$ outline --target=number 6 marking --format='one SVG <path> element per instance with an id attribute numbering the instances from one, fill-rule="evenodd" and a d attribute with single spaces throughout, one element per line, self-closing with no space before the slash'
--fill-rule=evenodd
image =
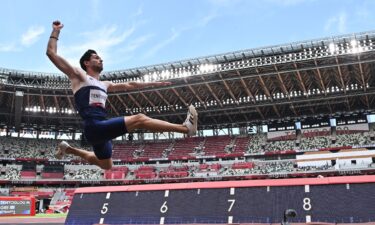
<path id="1" fill-rule="evenodd" d="M 167 201 L 165 201 L 161 207 L 160 210 L 160 212 L 164 214 L 165 213 L 168 211 L 168 206 L 166 205 Z"/>
<path id="2" fill-rule="evenodd" d="M 227 201 L 231 203 L 229 207 L 228 212 L 230 212 L 235 202 L 235 199 L 227 199 L 229 200 Z"/>

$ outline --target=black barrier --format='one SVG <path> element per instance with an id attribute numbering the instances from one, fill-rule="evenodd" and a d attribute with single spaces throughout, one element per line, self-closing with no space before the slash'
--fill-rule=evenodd
<path id="1" fill-rule="evenodd" d="M 288 222 L 297 222 L 301 223 L 312 222 L 343 223 L 375 222 L 375 183 L 309 185 L 289 186 L 240 187 L 232 188 L 203 188 L 176 190 L 168 190 L 168 184 L 159 185 L 166 190 L 154 190 L 92 193 L 76 193 L 65 224 L 168 224 L 217 223 L 281 223 L 286 209 L 295 209 L 296 216 L 289 218 Z"/>

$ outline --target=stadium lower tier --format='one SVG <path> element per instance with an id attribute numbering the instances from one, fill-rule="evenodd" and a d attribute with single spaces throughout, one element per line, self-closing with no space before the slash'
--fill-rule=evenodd
<path id="1" fill-rule="evenodd" d="M 298 138 L 292 135 L 274 137 L 269 134 L 259 134 L 240 136 L 232 136 L 194 137 L 182 139 L 134 142 L 114 142 L 113 155 L 113 159 L 125 162 L 140 162 L 162 160 L 182 160 L 208 158 L 232 158 L 250 155 L 265 154 L 275 154 L 292 153 L 323 150 L 330 149 L 338 149 L 365 146 L 375 146 L 375 141 L 374 134 L 370 131 L 363 132 L 357 131 L 351 131 L 351 133 L 344 133 L 332 135 L 325 133 L 318 132 L 302 135 Z M 55 158 L 54 155 L 57 146 L 60 140 L 38 139 L 6 137 L 0 136 L 0 157 L 4 159 L 27 159 L 50 160 Z M 73 146 L 91 151 L 90 147 L 82 147 L 78 141 L 72 141 L 67 141 Z M 71 155 L 67 155 L 64 159 L 70 161 L 80 159 Z"/>
<path id="2" fill-rule="evenodd" d="M 190 160 L 183 162 L 174 161 L 170 162 L 155 162 L 151 164 L 142 163 L 132 164 L 115 163 L 114 167 L 110 170 L 103 170 L 96 166 L 84 164 L 75 164 L 60 161 L 38 162 L 11 161 L 5 162 L 1 168 L 0 184 L 32 184 L 43 183 L 53 184 L 58 183 L 86 184 L 94 183 L 99 184 L 117 183 L 124 184 L 153 183 L 214 180 L 259 179 L 273 178 L 304 177 L 352 175 L 373 174 L 375 170 L 375 151 L 367 148 L 358 148 L 354 149 L 348 149 L 329 151 L 306 152 L 302 154 L 281 156 L 279 155 L 274 155 L 262 157 L 247 157 L 231 159 L 201 160 Z"/>

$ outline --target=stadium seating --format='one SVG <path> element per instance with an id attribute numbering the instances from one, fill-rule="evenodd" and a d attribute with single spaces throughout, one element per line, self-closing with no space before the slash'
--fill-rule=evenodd
<path id="1" fill-rule="evenodd" d="M 205 140 L 204 144 L 203 151 L 205 154 L 206 155 L 214 155 L 222 153 L 225 153 L 225 150 L 228 145 L 231 145 L 231 137 L 229 136 L 217 136 L 215 137 L 206 137 Z"/>
<path id="2" fill-rule="evenodd" d="M 350 146 L 359 146 L 370 145 L 375 143 L 371 138 L 369 132 L 320 136 L 320 133 L 310 133 L 306 136 L 304 133 L 298 141 L 294 140 L 268 141 L 266 134 L 260 134 L 245 136 L 235 136 L 199 137 L 195 137 L 170 141 L 146 142 L 114 142 L 113 159 L 128 161 L 144 161 L 153 158 L 167 158 L 170 160 L 186 158 L 193 158 L 197 156 L 222 156 L 226 154 L 261 154 L 291 150 L 304 151 L 314 151 L 331 147 Z M 28 161 L 29 159 L 40 160 L 54 160 L 54 154 L 59 141 L 55 140 L 43 139 L 38 140 L 26 138 L 0 137 L 0 157 Z M 79 158 L 69 155 L 63 160 L 79 160 Z M 78 141 L 68 141 L 73 146 L 80 147 Z M 22 172 L 23 176 L 35 176 L 28 172 Z"/>
<path id="3" fill-rule="evenodd" d="M 113 149 L 113 157 L 114 159 L 127 160 L 134 158 L 137 158 L 141 156 L 143 152 L 144 145 L 140 143 L 134 143 L 129 142 L 125 143 L 118 143 L 114 144 Z"/>
<path id="4" fill-rule="evenodd" d="M 266 142 L 265 149 L 266 152 L 278 151 L 282 151 L 291 150 L 295 149 L 295 140 L 285 140 L 281 141 L 274 141 Z"/>
<path id="5" fill-rule="evenodd" d="M 159 171 L 159 178 L 177 178 L 188 177 L 189 175 L 189 167 L 187 166 L 182 166 L 178 167 L 172 166 L 170 166 L 167 168 Z"/>
<path id="6" fill-rule="evenodd" d="M 349 146 L 368 145 L 374 143 L 371 139 L 369 133 L 367 132 L 363 132 L 365 133 L 361 133 L 345 134 L 337 135 L 336 140 L 334 146 Z"/>
<path id="7" fill-rule="evenodd" d="M 129 168 L 125 166 L 117 166 L 119 167 L 114 167 L 110 170 L 108 170 L 104 171 L 104 178 L 107 179 L 125 179 L 127 177 L 129 170 Z"/>
<path id="8" fill-rule="evenodd" d="M 164 151 L 165 153 L 167 149 L 171 148 L 172 143 L 168 141 L 169 142 L 161 142 L 151 143 L 153 142 L 147 143 L 145 144 L 144 151 L 142 155 L 141 155 L 142 157 L 153 158 L 166 158 L 167 155 L 163 155 Z"/>
<path id="9" fill-rule="evenodd" d="M 74 165 L 65 165 L 64 170 L 64 179 L 69 180 L 98 180 L 102 179 L 102 170 L 96 166 L 90 165 L 82 165 L 78 166 Z"/>
<path id="10" fill-rule="evenodd" d="M 247 149 L 247 153 L 251 154 L 255 154 L 264 152 L 264 150 L 263 150 L 266 143 L 266 135 L 264 134 L 256 134 L 258 135 L 253 135 L 250 137 L 250 141 Z"/>
<path id="11" fill-rule="evenodd" d="M 31 159 L 44 159 L 46 160 L 55 158 L 54 153 L 55 155 L 56 147 L 60 141 L 56 140 L 45 139 L 41 139 L 37 140 L 37 139 L 24 138 L 6 137 L 0 136 L 0 156 L 4 158 L 11 158 L 26 159 L 24 160 Z M 64 159 L 71 160 L 78 158 L 70 155 L 67 155 Z M 79 142 L 75 141 L 68 141 L 73 146 L 79 146 Z"/>
<path id="12" fill-rule="evenodd" d="M 331 141 L 330 136 L 316 136 L 312 137 L 302 138 L 300 144 L 299 149 L 305 151 L 317 150 L 318 149 L 324 147 L 330 146 Z"/>
<path id="13" fill-rule="evenodd" d="M 21 178 L 21 172 L 22 166 L 20 165 L 11 164 L 7 164 L 5 168 L 5 175 L 4 179 L 7 180 L 13 181 L 16 180 L 20 180 Z"/>
<path id="14" fill-rule="evenodd" d="M 156 168 L 152 166 L 142 166 L 140 167 L 134 171 L 135 177 L 137 179 L 152 179 L 157 177 L 157 173 L 155 172 Z"/>
<path id="15" fill-rule="evenodd" d="M 172 159 L 175 158 L 184 157 L 192 155 L 201 155 L 203 154 L 203 150 L 204 138 L 200 137 L 191 137 L 189 138 L 176 140 L 168 157 Z"/>
<path id="16" fill-rule="evenodd" d="M 251 140 L 249 136 L 236 136 L 232 139 L 234 139 L 233 147 L 232 148 L 231 153 L 242 153 L 246 152 L 248 146 L 250 141 Z"/>
<path id="17" fill-rule="evenodd" d="M 31 179 L 36 178 L 36 163 L 33 161 L 29 162 L 24 162 L 22 166 L 22 169 L 20 173 L 22 179 Z"/>
<path id="18" fill-rule="evenodd" d="M 262 134 L 239 136 L 195 137 L 171 141 L 149 142 L 114 142 L 114 155 L 115 165 L 112 170 L 105 171 L 95 166 L 88 165 L 83 162 L 77 161 L 72 156 L 65 161 L 54 160 L 55 145 L 59 142 L 45 139 L 36 140 L 8 137 L 0 137 L 0 155 L 5 158 L 16 158 L 17 162 L 6 163 L 1 169 L 2 174 L 0 179 L 12 181 L 23 180 L 53 180 L 60 179 L 76 181 L 84 180 L 91 181 L 142 180 L 191 178 L 205 178 L 252 175 L 276 174 L 280 173 L 284 174 L 298 172 L 308 172 L 321 170 L 338 169 L 331 166 L 311 166 L 297 167 L 293 159 L 287 160 L 278 160 L 277 156 L 269 158 L 277 161 L 252 160 L 248 162 L 242 158 L 244 153 L 257 156 L 272 156 L 267 153 L 282 152 L 287 150 L 306 151 L 336 150 L 360 146 L 371 146 L 375 143 L 369 132 L 358 132 L 356 133 L 320 136 L 320 134 L 310 135 L 302 135 L 300 140 L 267 141 L 267 136 Z M 152 159 L 170 159 L 170 164 L 161 164 L 145 165 L 144 161 L 135 161 L 139 159 Z M 205 159 L 206 155 L 213 160 L 190 164 L 172 164 L 173 160 L 178 161 L 182 159 L 189 160 Z M 350 168 L 354 169 L 372 167 L 367 164 L 350 165 L 350 162 L 346 167 L 340 164 L 340 168 Z M 223 155 L 237 153 L 242 157 L 228 159 L 224 161 L 217 160 Z M 118 159 L 124 160 L 120 165 Z M 78 145 L 73 140 L 72 145 Z"/>

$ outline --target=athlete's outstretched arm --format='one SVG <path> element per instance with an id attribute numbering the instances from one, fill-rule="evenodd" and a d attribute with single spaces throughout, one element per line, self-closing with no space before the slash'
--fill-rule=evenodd
<path id="1" fill-rule="evenodd" d="M 71 79 L 74 79 L 80 76 L 81 73 L 78 68 L 76 68 L 70 65 L 69 62 L 62 57 L 57 54 L 57 42 L 59 37 L 60 31 L 63 27 L 64 25 L 58 21 L 54 21 L 52 25 L 53 30 L 49 39 L 47 47 L 47 51 L 46 53 L 49 58 L 58 69 L 65 74 Z"/>
<path id="2" fill-rule="evenodd" d="M 150 87 L 158 87 L 171 85 L 171 82 L 133 82 L 117 83 L 113 83 L 108 81 L 104 81 L 108 84 L 108 91 L 110 92 L 127 91 L 140 89 Z"/>

